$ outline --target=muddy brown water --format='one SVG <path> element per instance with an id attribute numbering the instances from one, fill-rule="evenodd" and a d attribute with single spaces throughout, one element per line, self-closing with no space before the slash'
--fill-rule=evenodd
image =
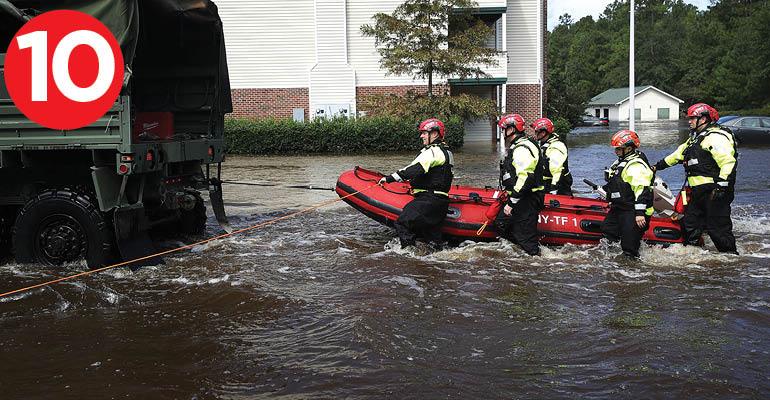
<path id="1" fill-rule="evenodd" d="M 509 243 L 466 244 L 436 253 L 400 250 L 392 232 L 342 203 L 262 229 L 165 258 L 167 263 L 133 272 L 119 269 L 0 300 L 0 399 L 134 398 L 145 399 L 366 398 L 769 398 L 768 370 L 770 363 L 770 194 L 770 147 L 742 148 L 733 218 L 741 256 L 716 254 L 708 241 L 705 249 L 687 247 L 643 248 L 641 262 L 624 261 L 617 246 L 546 248 L 542 257 L 531 258 Z M 339 173 L 356 165 L 390 172 L 410 162 L 414 153 L 358 156 L 229 157 L 223 177 L 230 180 L 333 186 Z M 333 192 L 228 185 L 224 195 L 234 227 L 244 227 L 336 197 Z M 578 130 L 570 136 L 570 164 L 576 179 L 575 188 L 588 195 L 581 178 L 599 179 L 614 157 L 607 145 L 609 131 Z M 496 185 L 497 154 L 491 147 L 475 145 L 456 152 L 456 183 Z M 0 266 L 0 290 L 5 291 L 83 270 L 82 264 L 57 269 L 8 263 Z M 673 150 L 685 134 L 667 125 L 643 125 L 640 129 L 647 154 L 653 162 Z M 661 174 L 674 188 L 682 184 L 682 169 L 672 168 Z M 168 248 L 195 238 L 177 238 L 159 244 Z M 211 216 L 205 233 L 210 236 L 220 232 Z"/>

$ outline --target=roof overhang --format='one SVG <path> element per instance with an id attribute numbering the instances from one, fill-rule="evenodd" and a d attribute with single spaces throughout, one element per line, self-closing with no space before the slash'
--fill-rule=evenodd
<path id="1" fill-rule="evenodd" d="M 476 86 L 497 85 L 506 84 L 507 80 L 506 76 L 501 78 L 484 78 L 452 79 L 448 79 L 448 83 L 453 86 Z"/>
<path id="2" fill-rule="evenodd" d="M 684 102 L 684 101 L 655 87 L 653 86 L 649 86 L 645 88 L 634 94 L 636 95 L 633 96 L 637 96 L 646 91 L 653 89 L 658 92 L 677 101 L 681 104 L 685 103 Z M 622 104 L 626 102 L 631 98 L 627 97 L 626 98 L 622 100 L 619 102 L 615 103 L 616 106 L 620 106 Z"/>
<path id="3" fill-rule="evenodd" d="M 504 6 L 490 7 L 466 8 L 456 8 L 452 11 L 455 13 L 461 13 L 468 12 L 474 15 L 496 15 L 505 14 L 508 8 Z"/>

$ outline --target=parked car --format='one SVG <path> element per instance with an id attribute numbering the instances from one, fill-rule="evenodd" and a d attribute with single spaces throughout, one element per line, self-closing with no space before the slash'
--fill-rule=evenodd
<path id="1" fill-rule="evenodd" d="M 602 118 L 586 114 L 582 116 L 581 126 L 608 126 L 610 121 L 606 118 Z"/>
<path id="2" fill-rule="evenodd" d="M 728 116 L 723 116 L 719 118 L 718 123 L 719 124 L 721 125 L 724 124 L 729 121 L 739 117 L 740 116 L 734 115 L 726 115 Z"/>
<path id="3" fill-rule="evenodd" d="M 770 116 L 743 116 L 731 119 L 720 124 L 731 129 L 739 143 L 755 143 L 770 144 Z"/>

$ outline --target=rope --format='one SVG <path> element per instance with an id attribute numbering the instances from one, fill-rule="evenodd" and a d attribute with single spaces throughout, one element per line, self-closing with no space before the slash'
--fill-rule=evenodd
<path id="1" fill-rule="evenodd" d="M 174 253 L 225 238 L 250 231 L 318 209 L 346 199 L 355 195 L 366 191 L 376 186 L 376 184 L 370 186 L 350 194 L 341 197 L 337 199 L 326 201 L 296 212 L 292 213 L 267 221 L 228 233 L 176 248 L 164 251 L 127 261 L 122 262 L 96 269 L 83 272 L 73 275 L 64 277 L 14 290 L 0 294 L 0 298 L 42 287 L 49 286 L 54 284 L 97 273 L 156 257 Z"/>

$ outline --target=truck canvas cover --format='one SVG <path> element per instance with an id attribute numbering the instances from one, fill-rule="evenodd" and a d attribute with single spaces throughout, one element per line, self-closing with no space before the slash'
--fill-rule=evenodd
<path id="1" fill-rule="evenodd" d="M 232 112 L 232 106 L 224 46 L 224 36 L 216 5 L 207 0 L 0 0 L 0 53 L 4 53 L 17 30 L 29 19 L 46 11 L 68 9 L 84 12 L 97 18 L 109 28 L 120 43 L 124 58 L 133 75 L 135 91 L 139 91 L 136 106 L 143 110 L 183 111 L 212 107 L 223 113 Z M 200 101 L 189 100 L 178 105 L 162 99 L 170 93 L 160 93 L 154 89 L 157 82 L 168 78 L 207 76 L 211 78 L 200 88 L 190 89 L 186 92 L 206 91 Z M 194 87 L 201 83 L 181 82 L 177 78 L 175 90 L 179 91 L 179 86 L 189 85 Z"/>

